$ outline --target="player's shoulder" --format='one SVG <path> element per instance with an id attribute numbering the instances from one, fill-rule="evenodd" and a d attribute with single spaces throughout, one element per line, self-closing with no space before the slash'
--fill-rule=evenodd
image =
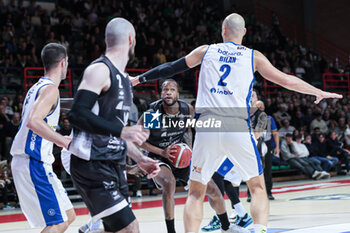
<path id="1" fill-rule="evenodd" d="M 93 63 L 88 66 L 84 71 L 84 76 L 87 75 L 104 74 L 105 74 L 109 73 L 109 69 L 107 65 L 101 62 L 97 62 L 99 63 Z"/>

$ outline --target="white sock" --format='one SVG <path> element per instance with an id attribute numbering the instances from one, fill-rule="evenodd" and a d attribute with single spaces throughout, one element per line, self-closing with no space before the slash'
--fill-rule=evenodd
<path id="1" fill-rule="evenodd" d="M 259 224 L 254 224 L 254 232 L 257 233 L 267 233 L 267 226 L 266 226 Z"/>
<path id="2" fill-rule="evenodd" d="M 242 217 L 247 213 L 241 202 L 238 203 L 234 205 L 234 209 L 236 210 L 239 217 Z"/>

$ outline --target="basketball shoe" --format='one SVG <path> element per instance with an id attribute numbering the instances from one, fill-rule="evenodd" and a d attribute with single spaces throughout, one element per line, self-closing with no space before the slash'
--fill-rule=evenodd
<path id="1" fill-rule="evenodd" d="M 222 231 L 221 229 L 222 233 L 250 233 L 250 231 L 248 229 L 240 227 L 240 226 L 232 224 L 231 223 L 229 229 L 226 230 L 226 231 L 222 229 Z"/>
<path id="2" fill-rule="evenodd" d="M 238 225 L 238 226 L 246 228 L 248 226 L 253 223 L 253 218 L 252 220 L 251 216 L 247 213 L 242 217 L 237 216 L 236 225 Z"/>
<path id="3" fill-rule="evenodd" d="M 90 220 L 90 221 L 82 226 L 80 227 L 78 232 L 81 233 L 95 232 L 99 229 L 101 222 L 101 220 L 97 220 L 96 222 L 91 219 Z"/>
<path id="4" fill-rule="evenodd" d="M 212 219 L 208 225 L 201 228 L 202 231 L 207 232 L 215 231 L 220 229 L 221 227 L 221 223 L 217 216 L 215 214 Z"/>

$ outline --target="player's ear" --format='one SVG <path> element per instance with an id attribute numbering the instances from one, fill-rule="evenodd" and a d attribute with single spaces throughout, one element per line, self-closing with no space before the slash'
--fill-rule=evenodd
<path id="1" fill-rule="evenodd" d="M 247 30 L 248 29 L 244 28 L 243 36 L 245 36 L 247 31 Z"/>
<path id="2" fill-rule="evenodd" d="M 133 43 L 133 37 L 131 33 L 130 33 L 128 37 L 129 41 L 129 47 L 131 47 Z"/>

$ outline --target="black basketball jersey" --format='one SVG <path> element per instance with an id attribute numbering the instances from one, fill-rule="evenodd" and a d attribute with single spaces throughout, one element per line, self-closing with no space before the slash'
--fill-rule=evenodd
<path id="1" fill-rule="evenodd" d="M 180 127 L 177 125 L 176 127 L 172 127 L 157 129 L 150 129 L 150 134 L 149 138 L 147 142 L 155 146 L 163 149 L 167 147 L 173 143 L 183 142 L 183 137 L 188 128 L 184 127 Z M 162 115 L 162 119 L 167 117 L 166 121 L 169 122 L 167 119 L 171 120 L 174 122 L 182 120 L 186 121 L 190 113 L 188 104 L 182 100 L 178 100 L 179 107 L 179 111 L 176 115 L 172 116 L 173 115 L 167 115 L 163 108 L 163 100 L 159 100 L 150 104 L 150 111 L 159 111 Z"/>
<path id="2" fill-rule="evenodd" d="M 111 84 L 109 90 L 101 93 L 92 109 L 93 113 L 111 122 L 121 122 L 125 127 L 128 121 L 129 113 L 132 103 L 133 96 L 132 95 L 132 86 L 129 78 L 117 69 L 106 56 L 103 55 L 91 63 L 92 64 L 103 62 L 109 69 Z M 82 131 L 77 128 L 73 128 L 73 139 L 69 150 L 75 155 L 86 160 L 120 160 L 120 163 L 124 164 L 126 156 L 126 142 L 120 138 L 115 137 L 89 133 Z M 95 78 L 99 78 L 97 73 Z"/>

